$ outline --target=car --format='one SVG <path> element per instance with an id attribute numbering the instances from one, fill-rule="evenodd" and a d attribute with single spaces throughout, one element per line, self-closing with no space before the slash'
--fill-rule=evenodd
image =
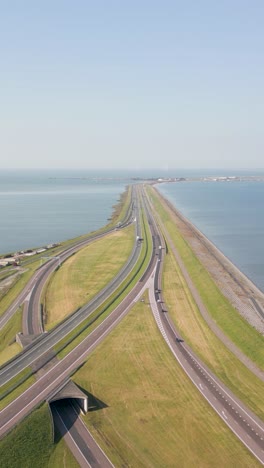
<path id="1" fill-rule="evenodd" d="M 184 342 L 184 340 L 180 338 L 176 337 L 176 342 L 180 342 L 178 343 Z"/>

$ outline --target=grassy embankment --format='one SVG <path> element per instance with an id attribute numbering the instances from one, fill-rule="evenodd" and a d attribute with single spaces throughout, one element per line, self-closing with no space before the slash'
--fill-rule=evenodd
<path id="1" fill-rule="evenodd" d="M 6 362 L 21 351 L 21 347 L 15 342 L 15 338 L 16 334 L 22 330 L 22 309 L 18 308 L 16 312 L 4 327 L 0 331 L 0 365 Z M 39 259 L 28 265 L 24 273 L 17 277 L 15 282 L 13 285 L 0 300 L 0 315 L 2 315 L 5 311 L 13 302 L 25 286 L 38 267 L 40 263 Z"/>
<path id="2" fill-rule="evenodd" d="M 145 270 L 150 260 L 152 252 L 151 246 L 152 244 L 152 240 L 149 228 L 143 215 L 143 227 L 145 242 L 143 242 L 139 258 L 135 266 L 132 271 L 123 282 L 111 296 L 97 309 L 78 327 L 68 335 L 54 348 L 59 357 L 63 358 L 68 353 L 76 346 L 101 323 L 121 302 L 140 278 Z"/>
<path id="3" fill-rule="evenodd" d="M 18 276 L 16 281 L 15 283 L 1 299 L 0 304 L 0 315 L 2 315 L 5 311 L 12 303 L 25 286 L 35 271 L 40 265 L 40 258 L 36 259 L 36 257 L 33 262 L 31 259 L 31 263 L 26 266 L 25 267 L 25 272 Z"/>
<path id="4" fill-rule="evenodd" d="M 53 273 L 47 286 L 43 300 L 47 326 L 45 328 L 50 329 L 74 311 L 81 307 L 90 300 L 111 281 L 126 262 L 132 250 L 135 235 L 134 230 L 134 224 L 125 230 L 116 231 L 82 249 L 63 263 L 59 269 Z"/>
<path id="5" fill-rule="evenodd" d="M 93 263 L 92 268 L 93 274 L 100 275 L 100 271 L 103 276 L 101 266 L 102 268 L 102 256 L 106 249 L 109 256 L 108 271 L 104 278 L 105 278 L 106 282 L 115 275 L 115 268 L 119 269 L 125 261 L 131 251 L 134 235 L 134 226 L 130 226 L 126 230 L 118 231 L 96 242 L 96 247 L 95 251 L 99 253 L 98 255 L 92 253 L 94 249 L 92 244 L 85 253 L 86 248 L 82 250 L 70 259 L 74 259 L 75 267 L 80 261 L 79 257 L 80 255 L 85 271 L 85 263 L 93 258 Z M 29 387 L 34 381 L 34 377 L 25 378 L 32 373 L 26 369 L 0 389 L 2 397 L 0 407 L 4 407 L 11 401 Z M 73 294 L 74 299 L 79 303 L 83 299 L 84 292 L 88 288 L 79 288 L 78 291 L 79 295 L 76 295 L 76 284 L 81 281 L 86 272 L 78 268 L 77 277 L 77 281 L 68 284 L 68 292 Z M 11 326 L 15 320 L 20 320 L 17 313 L 9 322 L 7 325 L 9 332 L 5 337 L 5 342 L 7 342 L 13 338 L 14 327 Z M 112 266 L 112 271 L 110 268 L 110 258 L 116 254 L 116 250 L 117 244 L 119 247 L 119 257 Z M 103 283 L 99 281 L 98 285 L 94 285 L 93 290 L 95 294 L 100 288 Z M 11 357 L 10 349 L 8 348 L 2 352 L 6 353 L 6 357 Z M 61 285 L 65 287 L 65 283 L 63 281 Z M 11 346 L 19 346 L 14 344 Z M 100 249 L 98 246 L 100 243 Z"/>
<path id="6" fill-rule="evenodd" d="M 247 367 L 240 362 L 224 345 L 213 333 L 201 315 L 194 301 L 179 267 L 170 249 L 166 258 L 163 279 L 163 291 L 165 300 L 172 318 L 186 341 L 191 345 L 194 350 L 227 386 L 236 394 L 257 414 L 262 418 L 264 417 L 264 403 L 263 399 L 264 385 L 262 381 L 249 371 Z M 186 250 L 188 248 L 174 225 L 170 230 L 170 234 L 174 241 L 180 253 L 184 256 L 184 249 L 181 248 L 183 244 Z M 169 231 L 171 219 L 155 197 L 155 207 Z M 233 307 L 227 308 L 228 304 L 224 299 L 222 308 L 226 307 L 226 313 L 234 313 Z M 221 294 L 218 290 L 217 292 L 215 308 L 219 306 L 219 298 Z M 213 305 L 213 297 L 210 297 L 209 303 Z M 202 286 L 207 290 L 207 284 L 205 281 Z M 193 255 L 193 263 L 196 264 L 197 260 Z M 202 292 L 200 285 L 199 292 Z M 210 293 L 210 283 L 208 289 Z"/>
<path id="7" fill-rule="evenodd" d="M 98 233 L 101 233 L 113 226 L 124 217 L 130 203 L 131 197 L 131 187 L 128 187 L 125 192 L 121 194 L 120 199 L 117 204 L 113 208 L 113 214 L 109 223 L 96 231 L 93 231 L 89 233 L 63 242 L 57 247 L 48 250 L 48 255 L 51 256 L 58 255 L 61 251 L 82 240 L 87 239 Z M 40 266 L 42 254 L 38 254 L 32 257 L 26 258 L 21 261 L 21 266 L 27 270 L 19 276 L 16 282 L 3 297 L 0 302 L 0 315 L 2 315 L 15 299 L 25 286 L 35 271 Z M 0 273 L 1 275 L 0 280 L 5 278 L 10 275 L 8 268 Z"/>
<path id="8" fill-rule="evenodd" d="M 53 443 L 52 426 L 48 406 L 45 404 L 36 410 L 30 415 L 17 427 L 4 438 L 0 443 L 0 454 L 1 466 L 8 468 L 29 468 L 33 467 L 42 468 L 77 468 L 79 465 L 62 439 L 55 444 Z"/>
<path id="9" fill-rule="evenodd" d="M 84 419 L 92 433 L 116 467 L 126 466 L 137 467 L 151 466 L 156 467 L 184 466 L 189 467 L 227 467 L 240 466 L 253 468 L 260 465 L 214 412 L 189 380 L 172 355 L 157 328 L 145 295 L 145 304 L 138 302 L 131 311 L 92 354 L 86 363 L 73 377 L 74 381 L 93 396 L 90 400 L 98 410 L 87 413 Z"/>
<path id="10" fill-rule="evenodd" d="M 87 289 L 92 296 L 96 294 L 106 283 L 112 279 L 125 262 L 131 251 L 134 238 L 134 226 L 130 226 L 124 230 L 118 231 L 103 238 L 83 249 L 79 253 L 69 258 L 55 274 L 50 284 L 52 292 L 52 302 L 49 302 L 51 310 L 54 314 L 57 318 L 61 308 L 64 312 L 68 313 L 84 302 L 88 302 Z M 27 370 L 25 375 L 24 370 L 10 382 L 1 388 L 1 395 L 6 395 L 0 402 L 0 407 L 4 407 L 13 399 L 20 394 L 34 382 L 34 377 L 26 379 L 25 376 L 32 373 Z M 91 281 L 93 276 L 94 283 L 90 288 L 86 285 Z M 12 324 L 13 320 L 18 319 L 17 314 L 8 324 Z M 107 264 L 101 261 L 105 256 L 107 260 Z M 64 290 L 67 294 L 65 299 L 64 295 Z M 10 328 L 10 333 L 12 337 L 12 328 Z M 4 349 L 3 353 L 8 351 Z"/>
<path id="11" fill-rule="evenodd" d="M 20 328 L 22 317 L 22 310 L 20 307 L 17 312 L 8 322 L 1 332 L 0 353 L 0 365 L 6 362 L 14 356 L 21 351 L 21 347 L 16 343 L 14 343 L 14 337 L 17 332 Z M 33 377 L 32 372 L 28 367 L 22 371 L 10 381 L 1 387 L 0 400 L 0 410 L 6 406 L 17 397 L 21 394 L 31 385 L 35 382 L 35 378 Z"/>
<path id="12" fill-rule="evenodd" d="M 21 331 L 22 313 L 22 308 L 19 308 L 17 312 L 14 315 L 3 328 L 0 332 L 0 365 L 6 362 L 19 352 L 21 351 L 21 347 L 15 341 L 15 337 L 18 332 Z"/>
<path id="13" fill-rule="evenodd" d="M 174 216 L 172 211 L 162 203 L 160 198 L 158 198 L 158 194 L 151 188 L 151 195 L 156 210 L 160 216 L 177 248 L 192 279 L 208 311 L 229 338 L 254 362 L 262 369 L 264 369 L 264 337 L 252 327 L 249 324 L 236 310 L 225 297 L 216 285 L 209 273 L 195 255 L 187 242 L 183 237 L 177 227 Z"/>
<path id="14" fill-rule="evenodd" d="M 6 454 L 0 457 L 5 466 L 32 466 L 50 466 L 54 467 L 61 466 L 62 459 L 65 467 L 69 467 L 78 466 L 68 450 L 62 441 L 57 444 L 55 448 L 47 439 L 46 435 L 50 429 L 47 425 L 47 413 L 43 423 L 44 410 L 40 409 L 34 412 L 31 416 L 21 423 L 21 425 L 5 438 L 1 445 L 0 452 Z M 0 401 L 0 408 L 4 407 L 30 386 L 34 381 L 34 377 L 29 375 L 30 371 L 26 369 L 0 389 L 2 396 L 8 394 Z M 112 269 L 119 269 L 125 258 L 127 257 L 132 245 L 133 226 L 124 231 L 116 233 L 112 236 L 118 240 L 119 250 L 119 259 L 112 265 Z M 130 187 L 127 192 L 122 194 L 120 203 L 115 208 L 111 223 L 113 224 L 123 217 L 127 210 L 130 199 Z M 5 342 L 10 340 L 20 328 L 21 320 L 21 310 L 19 316 L 16 314 L 11 320 L 8 325 L 8 334 L 5 330 Z M 97 259 L 93 258 L 93 272 L 95 273 L 101 261 L 100 255 L 97 255 Z M 21 445 L 25 444 L 27 440 L 27 450 L 23 449 L 23 457 L 17 456 L 22 450 Z M 35 440 L 37 444 L 41 443 L 41 451 L 36 451 Z M 46 454 L 40 457 L 44 465 L 38 463 L 39 459 L 39 453 Z M 33 427 L 43 428 L 38 434 Z M 108 246 L 108 250 L 115 246 L 111 242 Z M 14 300 L 17 291 L 15 291 L 10 302 Z M 101 257 L 105 249 L 100 249 Z M 102 288 L 102 283 L 98 285 L 97 289 Z M 96 288 L 94 285 L 93 289 L 94 295 L 96 292 Z M 49 464 L 45 463 L 51 455 Z M 105 281 L 108 282 L 109 278 L 104 277 Z M 70 246 L 72 241 L 67 241 Z M 5 462 L 5 458 L 8 458 L 8 462 Z M 33 461 L 37 458 L 37 464 Z M 110 270 L 110 265 L 108 261 L 108 267 Z M 8 392 L 12 387 L 14 390 Z M 104 231 L 105 227 L 99 230 Z M 111 255 L 116 255 L 113 251 Z M 112 271 L 112 276 L 116 273 Z M 44 434 L 44 443 L 43 442 L 43 432 Z M 14 450 L 10 451 L 11 446 Z M 9 350 L 9 358 L 11 356 Z M 35 437 L 37 433 L 37 440 Z M 30 442 L 28 445 L 28 438 Z"/>
<path id="15" fill-rule="evenodd" d="M 5 407 L 14 400 L 20 395 L 35 382 L 35 379 L 30 368 L 28 367 L 23 370 L 8 382 L 1 387 L 0 400 L 0 410 Z"/>
<path id="16" fill-rule="evenodd" d="M 130 203 L 131 197 L 131 187 L 128 187 L 125 192 L 121 194 L 120 199 L 117 204 L 113 208 L 113 213 L 110 222 L 106 225 L 99 229 L 69 240 L 60 243 L 60 245 L 49 250 L 47 255 L 52 256 L 58 255 L 62 251 L 80 241 L 89 238 L 98 233 L 101 233 L 113 226 L 121 219 L 124 217 Z M 2 315 L 15 299 L 25 286 L 35 271 L 40 266 L 42 254 L 38 254 L 32 257 L 24 258 L 21 262 L 21 266 L 27 270 L 19 276 L 15 284 L 14 284 L 0 301 L 0 315 Z M 8 269 L 1 272 L 2 278 L 4 278 L 9 275 Z"/>
<path id="17" fill-rule="evenodd" d="M 131 199 L 131 187 L 128 187 L 121 195 L 117 204 L 113 207 L 113 211 L 110 222 L 105 226 L 98 230 L 61 243 L 58 247 L 53 248 L 48 251 L 49 256 L 57 255 L 63 250 L 80 241 L 91 237 L 97 233 L 101 233 L 113 226 L 120 220 L 122 220 L 128 209 Z M 15 336 L 22 328 L 22 315 L 19 309 L 0 332 L 0 365 L 6 362 L 21 351 L 21 349 L 19 345 L 15 343 Z M 19 276 L 12 286 L 0 300 L 0 315 L 2 315 L 12 303 L 23 289 L 41 263 L 41 258 L 42 254 L 38 254 L 38 255 L 22 260 L 21 266 L 25 268 L 25 272 Z M 10 272 L 7 269 L 1 272 L 1 280 L 9 276 Z"/>

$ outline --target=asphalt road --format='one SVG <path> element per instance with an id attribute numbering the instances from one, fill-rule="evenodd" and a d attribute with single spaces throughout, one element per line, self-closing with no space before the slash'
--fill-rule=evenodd
<path id="1" fill-rule="evenodd" d="M 87 304 L 69 317 L 50 332 L 44 334 L 10 362 L 0 368 L 0 386 L 6 383 L 25 368 L 31 365 L 42 357 L 62 339 L 69 333 L 81 324 L 96 309 L 108 298 L 127 276 L 133 268 L 137 261 L 140 254 L 140 245 L 135 241 L 134 248 L 128 261 L 115 278 Z M 33 323 L 39 311 L 39 299 L 43 287 L 51 271 L 53 271 L 54 266 L 52 264 L 52 268 L 44 272 L 37 280 L 35 284 L 34 295 L 36 302 L 28 306 L 28 311 L 30 311 L 28 318 L 28 323 Z M 136 219 L 137 226 L 136 231 L 137 235 L 141 235 L 141 229 L 139 221 L 139 215 Z"/>
<path id="2" fill-rule="evenodd" d="M 81 248 L 115 230 L 115 228 L 106 229 L 102 234 L 98 234 L 76 243 L 64 251 L 59 253 L 56 258 L 50 260 L 40 267 L 33 276 L 32 276 L 27 285 L 5 312 L 0 318 L 0 330 L 5 326 L 17 310 L 24 302 L 28 303 L 31 295 L 34 291 L 35 284 L 40 281 L 42 276 L 44 276 L 46 271 L 49 271 L 49 274 L 57 268 L 58 265 L 58 257 L 62 263 L 63 261 Z M 27 312 L 24 319 L 23 317 L 23 333 L 28 334 L 42 333 L 41 322 L 36 324 L 39 319 L 39 312 L 37 315 L 37 319 L 27 319 Z M 128 225 L 131 217 L 133 216 L 132 211 L 134 206 L 135 196 L 135 191 L 132 190 L 131 202 L 128 210 L 123 220 L 120 227 L 124 227 Z"/>
<path id="3" fill-rule="evenodd" d="M 167 309 L 162 296 L 162 262 L 165 251 L 165 245 L 162 239 L 162 248 L 160 251 L 160 262 L 157 261 L 155 274 L 150 284 L 149 293 L 151 308 L 158 327 L 164 339 L 168 345 L 176 359 L 198 390 L 226 424 L 255 457 L 264 465 L 264 422 L 259 418 L 226 387 L 214 374 L 196 355 L 192 350 L 182 339 L 178 331 L 166 311 Z"/>
<path id="4" fill-rule="evenodd" d="M 113 465 L 95 441 L 93 437 L 81 419 L 75 405 L 69 400 L 65 400 L 51 405 L 51 409 L 55 426 L 55 430 L 60 433 L 61 437 L 63 437 L 78 462 L 82 468 L 88 467 L 97 468 L 113 468 Z"/>
<path id="5" fill-rule="evenodd" d="M 133 289 L 125 298 L 117 308 L 86 338 L 64 358 L 58 362 L 19 397 L 0 412 L 0 438 L 16 424 L 28 414 L 39 404 L 48 398 L 61 384 L 68 377 L 87 359 L 87 357 L 105 337 L 122 319 L 128 312 L 132 306 L 134 300 L 144 288 L 147 282 L 149 277 L 153 271 L 155 259 L 155 255 L 153 255 L 150 263 L 147 269 L 149 275 L 144 275 L 144 280 L 139 281 Z"/>
<path id="6" fill-rule="evenodd" d="M 198 390 L 228 426 L 263 465 L 264 463 L 264 426 L 262 421 L 253 413 L 225 386 L 216 377 L 197 357 L 181 338 L 164 309 L 164 304 L 158 302 L 160 295 L 161 273 L 161 266 L 165 248 L 159 249 L 161 239 L 156 232 L 155 221 L 149 213 L 148 215 L 149 220 L 153 235 L 154 245 L 152 260 L 147 272 L 123 301 L 88 337 L 63 359 L 59 362 L 11 404 L 0 412 L 0 436 L 2 436 L 35 407 L 46 398 L 73 372 L 84 362 L 92 351 L 129 311 L 135 300 L 139 298 L 146 285 L 150 286 L 150 301 L 156 322 L 166 342 L 177 360 Z M 77 438 L 82 446 L 80 434 L 77 430 Z M 90 462 L 94 458 L 94 454 L 90 453 Z"/>
<path id="7" fill-rule="evenodd" d="M 27 390 L 3 410 L 0 412 L 0 436 L 2 436 L 35 407 L 49 396 L 68 377 L 85 361 L 87 357 L 93 350 L 116 325 L 129 310 L 133 303 L 134 298 L 136 298 L 148 280 L 149 276 L 152 272 L 155 260 L 155 251 L 158 247 L 158 240 L 153 236 L 155 242 L 150 263 L 147 268 L 147 272 L 136 285 L 115 310 L 87 337 L 63 359 L 58 362 Z M 32 354 L 34 360 L 40 356 L 41 350 L 41 342 L 33 346 L 26 354 Z M 18 363 L 16 358 L 16 371 L 20 371 L 19 367 L 26 363 Z M 10 379 L 10 374 L 7 374 L 5 378 Z"/>
<path id="8" fill-rule="evenodd" d="M 150 291 L 150 302 L 156 322 L 166 342 L 179 363 L 198 390 L 228 426 L 261 463 L 264 464 L 264 423 L 253 413 L 221 382 L 216 377 L 198 358 L 193 352 L 189 346 L 182 341 L 178 341 L 181 337 L 169 319 L 168 314 L 161 311 L 161 307 L 155 296 L 155 290 L 154 285 Z"/>

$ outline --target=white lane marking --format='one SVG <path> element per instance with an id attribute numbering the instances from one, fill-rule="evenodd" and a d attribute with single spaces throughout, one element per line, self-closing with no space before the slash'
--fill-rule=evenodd
<path id="1" fill-rule="evenodd" d="M 207 396 L 203 394 L 204 397 L 213 408 L 226 423 L 228 426 L 248 449 L 263 465 L 263 461 L 253 449 L 250 445 L 248 445 L 235 428 L 229 421 L 229 420 L 224 418 L 224 417 L 218 409 L 213 404 Z M 166 334 L 165 342 L 166 341 L 169 347 L 176 359 L 183 369 L 195 386 L 199 389 L 199 387 L 190 373 L 187 369 L 185 369 L 179 357 L 174 350 Z M 156 310 L 156 305 L 154 302 L 154 308 L 152 303 L 151 303 L 153 315 L 160 330 L 161 331 L 157 318 L 158 310 Z M 246 411 L 241 408 L 248 416 L 251 419 L 263 430 L 261 426 L 257 423 L 254 420 Z M 219 385 L 213 377 L 211 377 L 217 385 Z M 234 401 L 229 395 L 225 392 L 230 399 Z M 151 287 L 151 293 L 154 294 Z M 239 408 L 240 406 L 238 403 L 237 405 Z M 189 354 L 191 357 L 190 353 Z M 205 370 L 207 373 L 206 369 Z"/>
<path id="2" fill-rule="evenodd" d="M 69 369 L 74 370 L 83 359 L 87 357 L 89 353 L 95 348 L 98 342 L 102 341 L 103 337 L 107 335 L 123 317 L 129 311 L 132 306 L 132 301 L 119 316 L 115 319 L 113 323 L 110 322 L 110 324 L 106 330 L 77 358 L 71 365 L 58 376 L 45 388 L 24 407 L 11 418 L 4 424 L 0 428 L 0 432 L 14 419 L 28 407 L 36 400 L 44 393 L 43 397 L 45 400 L 45 394 L 51 386 L 55 384 L 56 381 L 59 381 L 64 378 L 64 376 L 69 374 Z M 39 383 L 46 380 L 47 376 L 62 364 L 66 360 L 71 356 L 77 351 L 79 347 L 83 346 L 84 341 L 89 338 L 98 331 L 101 326 L 101 329 L 103 325 L 112 315 L 116 309 L 109 315 L 109 316 L 105 318 L 103 322 L 96 328 L 78 345 L 60 361 L 54 366 L 45 374 L 34 384 L 23 393 L 10 403 L 4 408 L 0 411 L 0 415 L 8 411 L 9 407 L 22 397 L 33 389 L 39 389 Z M 117 306 L 119 307 L 126 300 L 125 299 Z"/>
<path id="3" fill-rule="evenodd" d="M 66 430 L 66 432 L 70 439 L 72 439 L 72 441 L 83 458 L 86 464 L 91 468 L 91 466 L 80 449 L 79 447 L 70 433 L 69 430 L 65 424 L 59 413 L 55 407 L 55 410 L 58 416 Z"/>
<path id="4" fill-rule="evenodd" d="M 108 457 L 103 450 L 98 444 L 85 424 L 82 419 L 77 412 L 74 406 L 72 404 L 73 409 L 77 415 L 81 423 L 88 433 L 102 453 L 108 461 L 110 465 L 114 468 L 115 468 L 114 466 Z"/>
<path id="5" fill-rule="evenodd" d="M 254 419 L 252 417 L 237 401 L 235 401 L 233 397 L 229 394 L 226 391 L 221 385 L 220 383 L 216 381 L 216 380 L 212 375 L 208 374 L 207 370 L 204 368 L 205 371 L 213 381 L 216 385 L 213 385 L 214 389 L 217 386 L 224 392 L 228 399 L 235 403 L 236 405 L 241 411 L 243 413 L 257 426 L 258 426 L 261 431 L 264 431 L 264 428 Z M 186 350 L 189 354 L 191 356 L 190 352 L 185 348 Z M 201 367 L 203 367 L 202 364 Z M 231 408 L 234 409 L 234 407 Z"/>
<path id="6" fill-rule="evenodd" d="M 62 339 L 61 334 L 61 330 L 59 329 L 53 334 L 53 338 L 57 336 L 57 340 L 56 343 L 50 344 L 48 344 L 48 347 L 43 351 L 41 351 L 41 348 L 43 344 L 43 340 L 42 342 L 41 340 L 39 344 L 37 343 L 32 350 L 29 350 L 28 358 L 30 359 L 33 353 L 36 353 L 40 348 L 41 353 L 37 355 L 35 359 L 32 359 L 34 360 L 30 362 L 30 365 L 45 354 L 45 353 L 51 349 Z M 63 337 L 67 335 L 67 331 L 73 324 L 73 323 L 79 319 L 79 315 L 78 317 L 73 316 L 68 319 L 68 328 L 65 328 Z M 142 295 L 144 291 L 145 287 L 145 285 L 144 285 L 141 290 L 139 294 L 140 295 Z M 96 332 L 97 328 L 104 323 L 104 322 L 109 317 L 106 317 L 104 321 L 93 331 Z M 19 359 L 23 361 L 24 355 L 22 355 L 21 358 L 17 358 L 16 362 L 19 362 Z M 17 372 L 13 373 L 13 377 L 15 377 L 19 372 L 17 369 Z M 124 302 L 126 298 L 124 298 L 122 302 L 118 305 L 118 307 Z M 98 238 L 103 237 L 104 234 L 97 236 Z M 28 367 L 23 364 L 23 368 Z M 147 281 L 147 284 L 150 280 L 150 277 Z M 3 383 L 7 383 L 10 379 L 6 381 Z M 156 264 L 153 271 L 155 272 Z M 104 299 L 106 300 L 109 296 L 109 295 Z M 148 267 L 150 264 L 151 260 L 150 258 L 149 264 Z M 94 333 L 92 332 L 91 332 L 90 336 Z M 100 292 L 103 293 L 104 289 Z M 17 365 L 16 363 L 16 370 L 17 368 L 18 370 Z M 81 309 L 79 312 L 83 311 Z M 128 276 L 129 272 L 127 275 Z M 4 369 L 3 372 L 4 374 Z"/>

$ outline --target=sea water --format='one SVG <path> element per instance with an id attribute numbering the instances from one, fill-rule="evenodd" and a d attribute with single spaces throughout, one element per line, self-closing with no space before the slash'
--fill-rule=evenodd
<path id="1" fill-rule="evenodd" d="M 96 174 L 72 171 L 0 171 L 0 253 L 8 253 L 23 250 L 69 239 L 97 229 L 105 225 L 112 213 L 113 207 L 118 201 L 127 184 L 126 180 L 113 180 L 109 178 L 100 179 L 96 178 Z"/>
<path id="2" fill-rule="evenodd" d="M 97 171 L 85 170 L 0 170 L 0 254 L 44 246 L 49 243 L 58 242 L 78 236 L 100 228 L 105 225 L 126 186 L 131 183 L 135 183 L 135 178 L 198 177 L 206 176 L 259 175 L 257 171 L 245 172 L 216 170 L 175 170 L 161 169 L 143 170 L 139 169 L 134 171 L 122 170 Z M 234 263 L 264 292 L 264 182 L 208 182 L 192 181 L 160 184 L 156 187 L 187 217 Z"/>
<path id="3" fill-rule="evenodd" d="M 251 181 L 213 182 L 192 181 L 157 185 L 160 192 L 171 201 L 173 205 L 201 231 L 243 272 L 264 292 L 264 182 Z"/>

